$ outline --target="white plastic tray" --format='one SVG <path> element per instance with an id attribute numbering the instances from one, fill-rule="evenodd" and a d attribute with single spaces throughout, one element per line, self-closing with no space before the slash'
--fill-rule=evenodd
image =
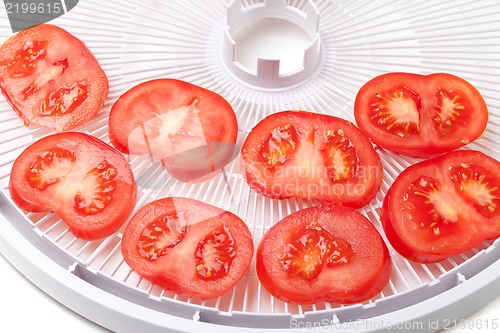
<path id="1" fill-rule="evenodd" d="M 294 20 L 304 16 L 314 43 L 314 20 L 307 15 L 315 7 L 319 15 L 318 48 L 313 62 L 300 74 L 282 80 L 273 76 L 275 62 L 264 62 L 265 85 L 245 74 L 238 74 L 229 62 L 227 31 L 229 1 L 217 0 L 112 1 L 82 0 L 72 11 L 54 22 L 82 39 L 95 54 L 110 79 L 110 96 L 103 111 L 81 130 L 109 142 L 107 131 L 107 115 L 112 104 L 123 92 L 139 82 L 158 77 L 173 77 L 191 82 L 220 93 L 232 104 L 238 117 L 240 145 L 250 129 L 267 114 L 286 109 L 302 109 L 339 116 L 354 121 L 352 109 L 355 96 L 360 86 L 374 76 L 385 72 L 404 71 L 418 73 L 449 72 L 467 79 L 481 91 L 489 107 L 490 119 L 485 136 L 466 148 L 480 150 L 500 160 L 499 134 L 500 130 L 500 58 L 500 26 L 498 22 L 500 3 L 493 1 L 343 1 L 317 0 L 311 8 L 307 1 L 285 1 L 298 14 L 281 16 L 282 10 L 266 11 L 264 15 Z M 423 331 L 432 331 L 425 323 L 436 318 L 460 319 L 500 294 L 500 242 L 488 241 L 469 251 L 436 264 L 421 265 L 407 261 L 391 249 L 393 268 L 391 281 L 381 294 L 362 304 L 334 307 L 327 303 L 304 306 L 291 305 L 273 298 L 260 286 L 253 267 L 231 292 L 217 299 L 205 301 L 190 299 L 163 290 L 136 275 L 123 260 L 119 251 L 121 232 L 100 241 L 87 242 L 74 238 L 59 218 L 52 214 L 24 214 L 10 200 L 7 189 L 10 169 L 14 160 L 29 143 L 52 132 L 45 129 L 24 126 L 4 100 L 0 104 L 0 160 L 1 212 L 9 223 L 0 223 L 0 252 L 34 283 L 61 302 L 89 319 L 118 332 L 202 331 L 242 331 L 249 327 L 266 331 L 281 328 L 291 332 L 301 331 L 301 324 L 332 323 L 341 331 L 349 327 L 341 324 L 359 320 L 359 331 L 378 331 L 388 328 L 380 323 L 423 323 Z M 240 216 L 249 226 L 257 244 L 265 231 L 284 216 L 315 203 L 301 200 L 271 200 L 254 193 L 243 180 L 236 161 L 226 168 L 227 183 L 222 175 L 200 184 L 188 185 L 172 179 L 158 163 L 151 163 L 148 157 L 131 157 L 130 161 L 140 187 L 136 209 L 154 199 L 171 195 L 192 197 L 226 209 Z M 373 202 L 361 210 L 382 233 L 378 216 L 384 195 L 398 173 L 416 161 L 377 148 L 385 169 L 382 188 Z M 3 39 L 12 34 L 2 11 L 0 34 Z M 241 5 L 245 8 L 264 1 L 242 1 Z M 267 3 L 279 8 L 279 0 L 272 0 Z"/>

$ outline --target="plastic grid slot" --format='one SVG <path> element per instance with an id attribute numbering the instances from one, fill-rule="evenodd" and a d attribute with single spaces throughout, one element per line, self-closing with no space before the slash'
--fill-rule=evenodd
<path id="1" fill-rule="evenodd" d="M 108 143 L 107 118 L 111 105 L 127 89 L 142 81 L 159 77 L 172 77 L 194 83 L 217 92 L 226 98 L 235 109 L 240 127 L 238 142 L 240 146 L 248 132 L 260 119 L 276 111 L 288 109 L 301 109 L 336 115 L 353 121 L 352 106 L 358 88 L 371 77 L 385 72 L 402 71 L 421 73 L 450 72 L 468 79 L 481 91 L 490 108 L 490 120 L 484 136 L 465 149 L 478 149 L 500 160 L 498 140 L 500 131 L 500 83 L 498 79 L 500 64 L 500 30 L 498 26 L 500 3 L 493 1 L 445 1 L 394 1 L 381 6 L 371 1 L 341 1 L 319 0 L 315 2 L 321 14 L 320 30 L 324 51 L 321 67 L 315 75 L 299 85 L 279 90 L 266 90 L 246 86 L 227 73 L 220 61 L 222 35 L 225 29 L 228 1 L 214 1 L 149 0 L 125 2 L 88 0 L 82 2 L 70 13 L 54 21 L 83 40 L 94 53 L 108 76 L 110 83 L 110 94 L 102 112 L 80 130 L 95 136 Z M 474 249 L 435 264 L 417 264 L 404 259 L 391 249 L 393 270 L 390 282 L 378 296 L 364 303 L 334 308 L 328 302 L 304 306 L 285 303 L 269 295 L 258 282 L 253 261 L 249 271 L 232 291 L 218 298 L 204 301 L 188 298 L 159 288 L 135 274 L 123 260 L 120 250 L 121 232 L 100 241 L 85 241 L 75 238 L 57 216 L 51 213 L 27 213 L 23 221 L 13 223 L 26 223 L 61 255 L 67 256 L 80 268 L 74 273 L 91 283 L 124 287 L 122 294 L 150 307 L 151 299 L 160 310 L 164 304 L 172 304 L 222 317 L 221 322 L 230 315 L 276 315 L 276 323 L 268 326 L 279 326 L 280 315 L 301 318 L 308 314 L 329 317 L 334 313 L 345 313 L 345 318 L 359 316 L 362 310 L 368 316 L 379 311 L 392 311 L 418 301 L 417 293 L 425 289 L 424 297 L 449 289 L 462 281 L 461 270 L 475 260 L 490 255 L 499 242 L 486 241 Z M 241 217 L 249 226 L 256 246 L 263 235 L 275 222 L 300 209 L 314 205 L 313 201 L 292 199 L 281 201 L 263 197 L 252 191 L 241 176 L 237 160 L 227 166 L 224 173 L 202 183 L 188 184 L 175 180 L 156 162 L 145 156 L 130 156 L 129 160 L 139 186 L 136 210 L 146 203 L 165 196 L 184 196 L 194 198 L 225 209 Z M 8 180 L 13 161 L 28 144 L 53 132 L 42 128 L 26 127 L 3 99 L 0 103 L 0 184 L 3 192 L 8 198 Z M 381 189 L 374 200 L 360 211 L 383 233 L 379 220 L 379 211 L 385 194 L 397 175 L 405 168 L 418 161 L 377 148 L 383 163 L 384 175 Z M 308 1 L 286 1 L 287 5 L 303 10 Z M 0 34 L 4 39 L 12 33 L 7 27 L 0 27 Z M 264 1 L 242 1 L 243 8 L 258 4 Z M 431 290 L 425 288 L 443 285 Z M 6 20 L 4 12 L 0 18 Z"/>

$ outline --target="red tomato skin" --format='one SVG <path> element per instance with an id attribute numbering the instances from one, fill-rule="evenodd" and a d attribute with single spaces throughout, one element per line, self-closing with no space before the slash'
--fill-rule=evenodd
<path id="1" fill-rule="evenodd" d="M 107 76 L 100 66 L 95 56 L 82 41 L 63 29 L 50 24 L 42 24 L 21 31 L 4 42 L 0 49 L 0 88 L 7 101 L 19 117 L 24 121 L 25 125 L 37 125 L 60 131 L 68 131 L 84 124 L 96 116 L 104 105 L 108 95 L 109 87 Z M 10 78 L 6 66 L 1 64 L 8 63 L 15 53 L 28 41 L 49 40 L 49 49 L 54 42 L 63 41 L 59 45 L 64 45 L 64 54 L 48 55 L 53 61 L 66 59 L 68 63 L 60 78 L 49 81 L 46 85 L 55 90 L 58 86 L 74 84 L 64 79 L 65 72 L 70 71 L 77 68 L 78 72 L 70 74 L 73 78 L 84 81 L 88 88 L 87 97 L 77 109 L 64 115 L 50 116 L 35 115 L 33 110 L 38 103 L 47 96 L 39 96 L 46 91 L 43 87 L 38 91 L 34 92 L 32 96 L 25 99 L 21 93 L 34 79 L 33 75 L 21 78 Z"/>
<path id="2" fill-rule="evenodd" d="M 136 273 L 161 287 L 174 292 L 201 299 L 208 299 L 220 296 L 230 291 L 246 272 L 250 265 L 254 250 L 252 237 L 248 228 L 236 215 L 216 207 L 193 199 L 177 197 L 169 197 L 150 202 L 137 211 L 125 229 L 122 241 L 121 249 L 124 259 Z M 214 280 L 203 280 L 197 274 L 193 258 L 198 241 L 207 233 L 222 225 L 227 227 L 235 241 L 236 253 L 227 276 Z M 185 238 L 166 254 L 154 261 L 144 258 L 139 251 L 138 241 L 145 226 L 159 216 L 166 214 L 179 214 L 183 212 L 189 212 L 187 232 Z"/>
<path id="3" fill-rule="evenodd" d="M 245 178 L 248 183 L 256 192 L 267 197 L 279 199 L 298 198 L 318 200 L 323 203 L 340 203 L 345 206 L 355 208 L 360 208 L 368 204 L 376 195 L 380 188 L 383 172 L 380 160 L 370 141 L 354 124 L 346 120 L 332 116 L 313 113 L 306 111 L 282 111 L 265 118 L 254 127 L 246 139 L 242 147 L 242 154 L 241 163 Z M 273 178 L 265 179 L 258 173 L 265 175 L 273 172 L 262 168 L 262 162 L 255 161 L 258 151 L 269 134 L 269 130 L 286 123 L 291 123 L 298 126 L 311 124 L 315 129 L 320 127 L 331 128 L 335 130 L 342 129 L 354 143 L 355 148 L 359 149 L 358 154 L 360 158 L 359 165 L 365 169 L 363 178 L 361 182 L 349 181 L 345 185 L 332 183 L 327 184 L 330 191 L 335 185 L 340 187 L 339 195 L 320 190 L 318 194 L 311 193 L 294 187 L 288 194 L 283 191 L 274 191 L 274 186 L 288 187 L 290 184 L 286 182 L 283 184 L 275 183 Z M 319 179 L 302 179 L 295 177 L 288 177 L 288 181 L 299 179 L 299 183 L 305 188 L 309 185 L 315 186 L 318 181 L 324 181 L 325 175 L 317 175 Z M 358 185 L 362 188 L 361 193 L 355 193 Z"/>
<path id="4" fill-rule="evenodd" d="M 371 223 L 362 215 L 354 209 L 334 204 L 327 204 L 304 209 L 288 216 L 274 225 L 264 236 L 260 242 L 256 254 L 256 268 L 259 279 L 266 290 L 274 296 L 286 302 L 297 304 L 309 304 L 319 302 L 329 302 L 335 304 L 351 304 L 365 301 L 375 296 L 384 289 L 390 278 L 392 266 L 388 249 L 379 233 Z M 279 265 L 276 260 L 280 250 L 284 245 L 283 233 L 299 226 L 309 224 L 324 218 L 324 222 L 319 225 L 333 234 L 346 240 L 352 245 L 355 255 L 353 262 L 344 266 L 324 269 L 316 279 L 308 282 L 305 278 L 289 277 Z M 356 271 L 349 271 L 349 265 L 356 265 Z M 341 286 L 337 281 L 341 281 L 351 285 Z M 362 277 L 357 280 L 352 279 L 351 276 Z M 340 273 L 333 272 L 338 269 Z"/>
<path id="5" fill-rule="evenodd" d="M 478 162 L 493 174 L 500 175 L 500 163 L 482 152 L 470 150 L 458 150 L 419 162 L 409 167 L 398 176 L 385 197 L 380 218 L 386 235 L 393 248 L 404 257 L 410 260 L 421 263 L 431 263 L 438 262 L 471 249 L 488 239 L 497 239 L 500 235 L 500 214 L 497 209 L 496 215 L 489 219 L 479 214 L 459 193 L 455 191 L 448 180 L 450 168 L 460 166 L 460 164 L 474 164 Z M 418 234 L 418 230 L 407 231 L 404 226 L 408 223 L 407 215 L 400 215 L 398 207 L 402 207 L 404 191 L 409 188 L 409 185 L 423 175 L 428 176 L 436 176 L 452 197 L 458 198 L 458 204 L 465 218 L 460 223 L 456 222 L 456 231 L 444 241 L 438 241 L 420 246 L 410 244 L 408 237 Z M 500 177 L 496 176 L 496 184 L 500 183 Z M 416 240 L 412 242 L 418 244 Z M 420 244 L 425 243 L 420 240 Z"/>
<path id="6" fill-rule="evenodd" d="M 24 210 L 34 212 L 43 212 L 52 211 L 58 214 L 68 227 L 71 233 L 80 239 L 93 240 L 100 239 L 110 235 L 118 230 L 124 224 L 134 207 L 137 193 L 137 189 L 134 177 L 129 165 L 122 155 L 117 150 L 96 138 L 83 133 L 73 132 L 67 132 L 50 135 L 37 141 L 25 149 L 13 164 L 9 184 L 9 193 L 14 203 Z M 73 198 L 71 197 L 69 202 L 53 197 L 53 192 L 46 192 L 30 186 L 26 177 L 28 171 L 33 160 L 44 152 L 53 148 L 75 149 L 77 154 L 83 152 L 89 156 L 104 157 L 117 169 L 116 184 L 116 189 L 114 193 L 113 200 L 105 210 L 98 214 L 83 216 L 75 212 Z"/>
<path id="7" fill-rule="evenodd" d="M 466 145 L 481 137 L 485 131 L 488 120 L 488 107 L 481 94 L 472 84 L 457 76 L 446 73 L 437 73 L 426 75 L 398 72 L 383 74 L 372 79 L 363 85 L 357 94 L 354 106 L 354 113 L 357 125 L 376 145 L 399 154 L 419 158 L 427 158 L 451 151 L 455 149 Z M 414 137 L 397 137 L 375 126 L 370 117 L 370 99 L 378 92 L 403 86 L 408 88 L 419 94 L 422 99 L 422 107 L 420 111 L 420 125 L 421 135 Z M 460 130 L 444 137 L 438 136 L 436 130 L 431 127 L 433 117 L 434 95 L 438 89 L 459 91 L 462 95 L 467 96 L 468 112 L 474 112 L 468 116 L 469 120 Z"/>
<path id="8" fill-rule="evenodd" d="M 111 142 L 116 148 L 124 153 L 134 155 L 150 154 L 155 158 L 161 160 L 168 172 L 178 179 L 185 181 L 197 181 L 206 179 L 209 174 L 217 171 L 231 161 L 234 153 L 238 130 L 237 118 L 230 104 L 221 96 L 212 91 L 181 80 L 161 78 L 144 82 L 128 90 L 116 101 L 111 110 L 109 120 L 109 133 Z M 140 140 L 130 134 L 139 129 L 145 130 L 146 123 L 158 118 L 168 110 L 174 113 L 179 112 L 179 108 L 188 106 L 191 102 L 196 106 L 203 134 L 203 144 L 181 147 L 178 152 L 166 144 L 159 146 L 155 143 L 154 135 L 144 134 Z"/>

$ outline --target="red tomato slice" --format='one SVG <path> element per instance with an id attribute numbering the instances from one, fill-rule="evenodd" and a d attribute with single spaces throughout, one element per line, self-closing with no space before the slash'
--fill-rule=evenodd
<path id="1" fill-rule="evenodd" d="M 26 125 L 33 124 L 62 131 L 67 131 L 83 124 L 94 117 L 102 108 L 107 97 L 109 88 L 107 77 L 94 56 L 82 41 L 61 28 L 47 24 L 43 24 L 22 31 L 7 40 L 0 48 L 0 87 L 5 97 L 16 113 L 22 118 Z"/>
<path id="2" fill-rule="evenodd" d="M 58 214 L 76 237 L 87 239 L 99 239 L 116 232 L 129 216 L 134 206 L 137 192 L 134 177 L 128 163 L 118 151 L 98 139 L 82 133 L 67 132 L 49 136 L 41 139 L 26 148 L 14 162 L 10 177 L 10 194 L 14 202 L 22 209 L 33 212 L 52 211 Z"/>
<path id="3" fill-rule="evenodd" d="M 324 301 L 339 304 L 362 302 L 375 296 L 385 287 L 390 277 L 391 263 L 387 247 L 375 227 L 360 213 L 353 209 L 335 205 L 327 205 L 304 209 L 286 217 L 271 228 L 263 237 L 257 251 L 257 274 L 263 286 L 274 296 L 284 301 L 302 304 Z"/>
<path id="4" fill-rule="evenodd" d="M 250 186 L 258 192 L 269 197 L 282 199 L 294 197 L 319 200 L 326 202 L 338 202 L 355 208 L 364 206 L 373 199 L 380 187 L 382 170 L 379 158 L 368 139 L 354 124 L 336 117 L 300 111 L 285 111 L 268 116 L 254 127 L 243 144 L 242 153 L 242 161 L 245 177 Z"/>
<path id="5" fill-rule="evenodd" d="M 121 247 L 124 259 L 137 274 L 168 290 L 203 299 L 218 297 L 233 288 L 247 270 L 251 262 L 253 254 L 253 241 L 249 230 L 245 223 L 234 214 L 193 199 L 170 197 L 154 201 L 144 206 L 134 215 L 124 231 Z"/>
<path id="6" fill-rule="evenodd" d="M 439 261 L 470 249 L 487 239 L 494 239 L 500 236 L 500 162 L 478 151 L 454 151 L 413 165 L 401 173 L 390 188 L 384 201 L 381 218 L 387 237 L 395 249 L 402 255 L 411 260 L 424 263 Z"/>
<path id="7" fill-rule="evenodd" d="M 424 76 L 416 74 L 402 73 L 389 73 L 377 77 L 366 83 L 359 91 L 355 101 L 354 112 L 357 124 L 361 129 L 375 144 L 398 153 L 415 157 L 426 157 L 447 152 L 470 143 L 480 137 L 485 130 L 488 120 L 488 112 L 486 103 L 476 88 L 466 81 L 453 75 L 441 73 Z"/>
<path id="8" fill-rule="evenodd" d="M 183 81 L 171 79 L 158 79 L 139 84 L 122 95 L 112 107 L 109 120 L 109 133 L 112 144 L 121 151 L 128 154 L 152 154 L 155 158 L 163 160 L 165 167 L 174 177 L 186 181 L 190 181 L 211 173 L 221 168 L 230 161 L 233 156 L 238 129 L 236 117 L 232 108 L 224 98 L 213 92 Z"/>

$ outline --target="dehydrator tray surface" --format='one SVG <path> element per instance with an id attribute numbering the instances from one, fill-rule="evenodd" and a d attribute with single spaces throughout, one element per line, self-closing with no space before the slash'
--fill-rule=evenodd
<path id="1" fill-rule="evenodd" d="M 490 119 L 484 136 L 464 149 L 480 150 L 500 160 L 500 99 L 498 95 L 500 88 L 500 26 L 498 22 L 500 4 L 495 1 L 384 1 L 344 1 L 316 0 L 313 6 L 301 0 L 283 2 L 304 14 L 306 27 L 315 48 L 309 49 L 313 60 L 303 73 L 281 80 L 271 76 L 257 79 L 232 67 L 227 36 L 228 22 L 237 21 L 237 13 L 228 18 L 229 0 L 181 1 L 176 0 L 110 1 L 83 0 L 70 12 L 52 22 L 78 36 L 94 53 L 109 78 L 110 94 L 103 110 L 80 130 L 108 142 L 107 118 L 111 107 L 119 96 L 134 85 L 153 78 L 168 77 L 188 81 L 219 93 L 229 101 L 237 115 L 239 127 L 238 144 L 242 143 L 251 128 L 263 117 L 281 110 L 298 109 L 334 115 L 354 121 L 352 108 L 357 91 L 366 81 L 382 73 L 400 71 L 424 74 L 446 72 L 461 76 L 476 86 L 489 105 Z M 300 331 L 300 324 L 293 327 L 292 323 L 317 323 L 339 324 L 359 320 L 378 322 L 428 321 L 436 316 L 462 317 L 474 309 L 476 300 L 480 305 L 498 296 L 500 241 L 486 241 L 469 251 L 434 264 L 418 264 L 405 259 L 391 249 L 393 268 L 390 282 L 379 295 L 361 304 L 339 306 L 323 303 L 304 306 L 285 303 L 269 295 L 258 282 L 253 263 L 248 272 L 232 291 L 218 298 L 204 301 L 171 293 L 139 277 L 125 264 L 120 251 L 121 231 L 102 240 L 86 241 L 74 237 L 55 213 L 24 213 L 15 206 L 9 196 L 8 185 L 12 163 L 27 145 L 54 132 L 34 126 L 26 127 L 3 98 L 0 104 L 0 160 L 1 210 L 7 221 L 1 225 L 1 252 L 27 277 L 58 300 L 84 316 L 116 331 L 130 332 L 142 329 L 152 332 L 168 329 L 189 332 L 205 329 L 233 331 L 246 328 L 269 330 L 278 328 Z M 128 160 L 136 177 L 139 191 L 136 209 L 155 199 L 170 196 L 191 197 L 228 210 L 242 218 L 250 228 L 256 245 L 270 227 L 287 215 L 317 203 L 305 200 L 273 200 L 254 193 L 242 177 L 237 159 L 227 166 L 224 173 L 202 183 L 186 184 L 171 177 L 158 162 L 152 162 L 148 156 L 129 156 Z M 397 175 L 405 168 L 417 161 L 376 147 L 384 168 L 382 188 L 372 202 L 360 210 L 383 234 L 379 219 L 380 208 L 385 194 Z M 12 34 L 6 16 L 2 11 L 0 32 L 3 41 Z M 257 17 L 279 17 L 282 9 L 278 7 Z M 264 4 L 264 1 L 240 1 L 243 8 Z M 359 328 L 363 330 L 385 329 L 372 325 Z M 317 29 L 312 13 L 318 14 Z"/>

